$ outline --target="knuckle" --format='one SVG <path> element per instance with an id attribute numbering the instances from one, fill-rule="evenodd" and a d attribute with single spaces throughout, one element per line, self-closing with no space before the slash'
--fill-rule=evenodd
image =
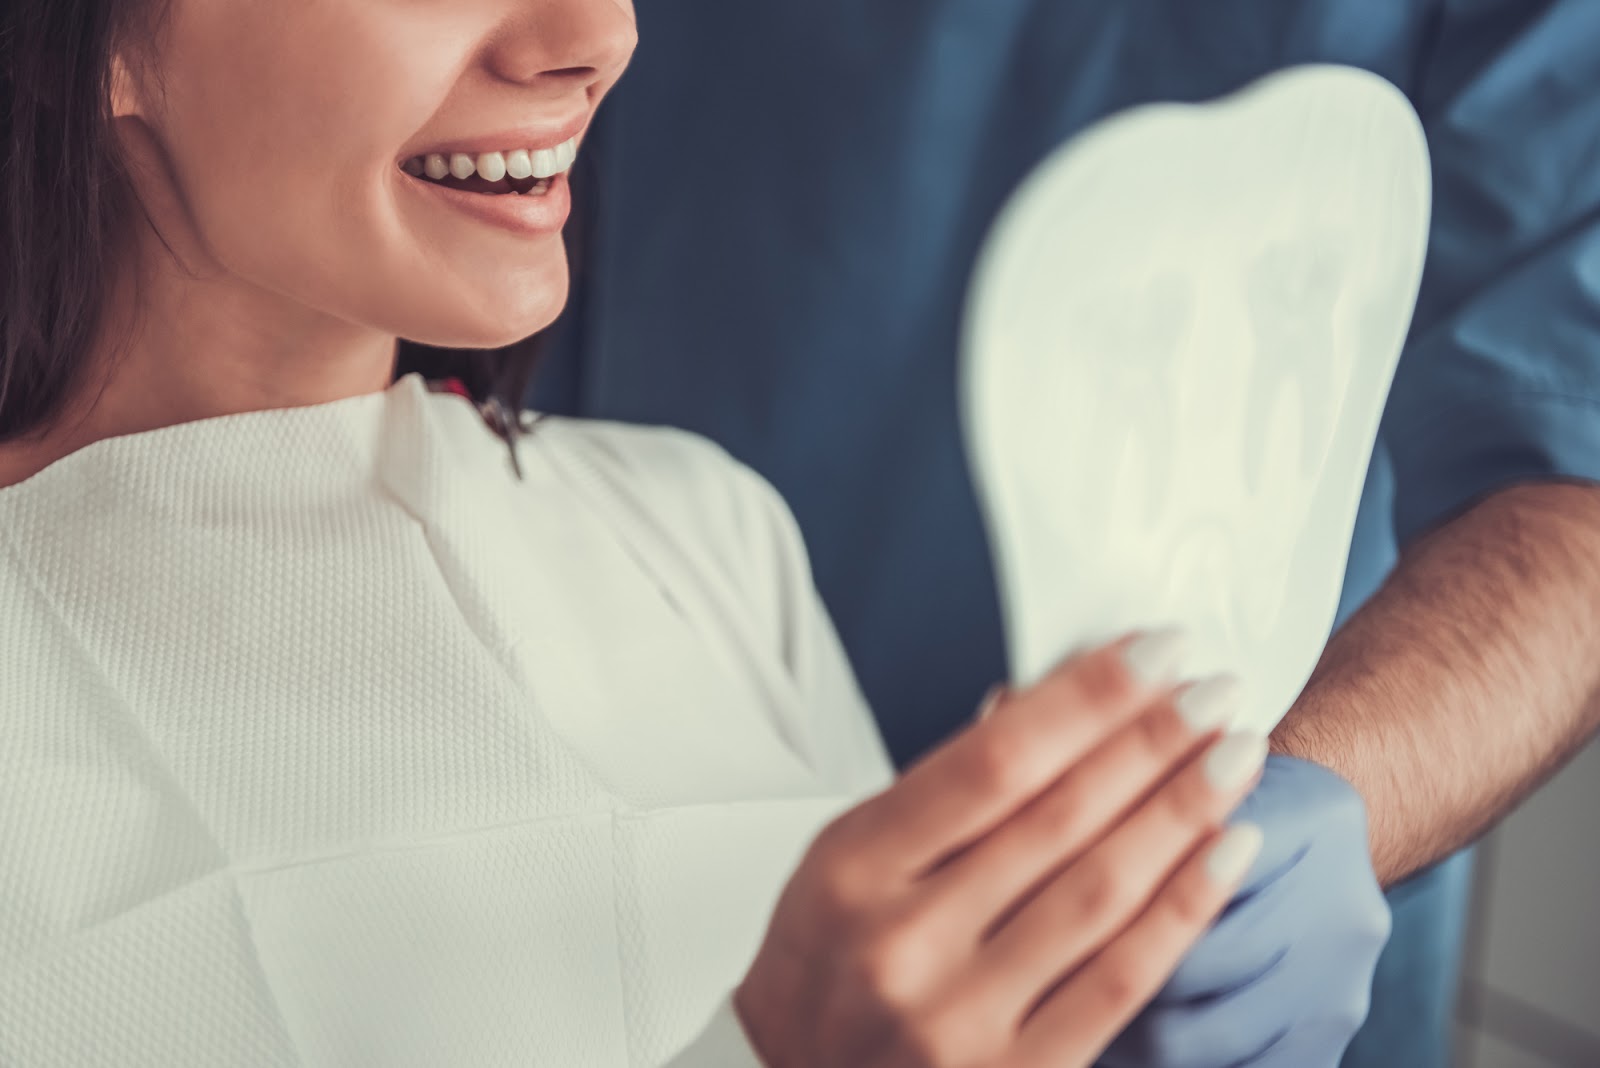
<path id="1" fill-rule="evenodd" d="M 849 830 L 846 816 L 840 816 L 830 821 L 822 827 L 814 837 L 807 851 L 807 860 L 814 866 L 823 870 L 831 870 L 838 866 L 848 854 L 847 844 L 849 837 Z"/>
<path id="2" fill-rule="evenodd" d="M 1103 650 L 1071 662 L 1062 670 L 1046 679 L 1039 687 L 1040 695 L 1049 702 L 1070 705 L 1076 714 L 1083 716 L 1110 716 L 1133 697 L 1133 681 L 1115 653 Z"/>
<path id="3" fill-rule="evenodd" d="M 1151 713 L 1141 716 L 1137 723 L 1135 735 L 1144 757 L 1164 762 L 1174 753 L 1183 749 L 1188 740 L 1188 730 L 1170 703 Z"/>
<path id="4" fill-rule="evenodd" d="M 836 815 L 825 823 L 813 838 L 812 850 L 833 853 L 843 850 L 852 836 L 859 809 L 851 809 Z"/>
<path id="5" fill-rule="evenodd" d="M 1098 705 L 1107 706 L 1125 702 L 1133 695 L 1134 683 L 1120 655 L 1107 649 L 1085 659 L 1074 676 L 1082 700 Z"/>
<path id="6" fill-rule="evenodd" d="M 920 979 L 926 972 L 927 958 L 926 940 L 916 926 L 902 922 L 895 922 L 882 926 L 863 940 L 855 957 L 854 965 L 857 981 L 878 1003 L 891 1008 L 907 1006 Z"/>
<path id="7" fill-rule="evenodd" d="M 1200 823 L 1203 816 L 1209 814 L 1216 802 L 1211 798 L 1202 774 L 1193 772 L 1178 775 L 1155 794 L 1149 802 L 1149 818 L 1153 821 L 1151 825 L 1164 838 L 1170 836 L 1173 828 L 1188 827 Z"/>
<path id="8" fill-rule="evenodd" d="M 1103 1006 L 1111 1013 L 1120 1014 L 1141 1004 L 1144 1000 L 1143 993 L 1147 984 L 1144 966 L 1132 955 L 1125 953 L 1119 953 L 1103 958 L 1103 965 L 1098 976 L 1096 993 Z"/>
<path id="9" fill-rule="evenodd" d="M 1084 829 L 1084 814 L 1087 809 L 1083 786 L 1069 778 L 1038 803 L 1029 819 L 1030 833 L 1044 844 L 1053 844 L 1076 838 Z"/>
<path id="10" fill-rule="evenodd" d="M 1219 907 L 1219 902 L 1192 879 L 1181 879 L 1167 890 L 1165 905 L 1170 914 L 1184 930 L 1192 930 L 1203 926 L 1213 918 Z"/>
<path id="11" fill-rule="evenodd" d="M 810 863 L 810 886 L 815 903 L 830 917 L 840 919 L 853 915 L 864 907 L 868 899 L 867 889 L 871 884 L 871 878 L 862 861 L 856 854 L 831 843 L 825 844 L 819 839 L 813 847 Z"/>
<path id="12" fill-rule="evenodd" d="M 1019 733 L 1014 731 L 992 730 L 978 736 L 973 749 L 969 771 L 974 786 L 984 793 L 1002 793 L 1023 785 L 1029 761 L 1028 745 Z"/>
<path id="13" fill-rule="evenodd" d="M 1082 881 L 1073 896 L 1072 904 L 1077 917 L 1081 922 L 1093 924 L 1108 921 L 1118 912 L 1121 905 L 1129 895 L 1128 877 L 1122 873 L 1121 865 L 1098 863 L 1085 872 Z"/>
<path id="14" fill-rule="evenodd" d="M 946 1009 L 936 1007 L 906 1014 L 897 1021 L 896 1044 L 899 1048 L 897 1062 L 923 1068 L 962 1068 L 973 1061 L 966 1051 L 966 1020 Z"/>
<path id="15" fill-rule="evenodd" d="M 1158 802 L 1164 820 L 1176 826 L 1197 827 L 1208 824 L 1216 814 L 1224 798 L 1212 783 L 1205 770 L 1204 759 L 1194 764 L 1188 773 L 1176 776 L 1165 790 L 1160 793 Z"/>
<path id="16" fill-rule="evenodd" d="M 823 917 L 830 922 L 841 922 L 853 914 L 858 907 L 854 887 L 855 883 L 851 878 L 835 869 L 824 873 L 814 880 L 812 887 L 812 895 L 816 906 Z"/>
<path id="17" fill-rule="evenodd" d="M 975 983 L 969 975 L 966 980 L 948 987 L 930 1006 L 929 1022 L 942 1048 L 952 1054 L 956 1062 L 968 1068 L 992 1064 L 1011 1044 L 1020 1021 L 1018 1010 L 1007 991 L 979 981 Z"/>
<path id="18" fill-rule="evenodd" d="M 826 827 L 814 838 L 807 851 L 806 862 L 811 869 L 826 877 L 832 877 L 849 868 L 852 860 L 852 852 L 847 845 L 844 832 L 840 830 L 837 823 Z"/>

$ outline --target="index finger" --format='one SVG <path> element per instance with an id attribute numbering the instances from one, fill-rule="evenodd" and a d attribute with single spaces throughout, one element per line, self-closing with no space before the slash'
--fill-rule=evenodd
<path id="1" fill-rule="evenodd" d="M 1165 629 L 1136 635 L 1065 661 L 1034 686 L 1002 700 L 992 713 L 925 757 L 890 788 L 848 814 L 835 830 L 853 846 L 866 849 L 885 867 L 885 876 L 915 876 L 986 835 L 1073 767 L 1152 702 L 1168 696 L 1184 651 L 1181 631 Z"/>

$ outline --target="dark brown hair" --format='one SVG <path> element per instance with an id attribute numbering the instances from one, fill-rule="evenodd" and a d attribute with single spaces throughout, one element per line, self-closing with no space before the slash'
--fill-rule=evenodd
<path id="1" fill-rule="evenodd" d="M 142 209 L 137 202 L 113 132 L 110 101 L 113 55 L 127 44 L 151 41 L 165 11 L 165 0 L 0 0 L 0 443 L 47 431 L 84 381 L 118 257 Z M 429 378 L 458 378 L 479 403 L 497 399 L 510 411 L 519 410 L 542 344 L 537 336 L 496 351 L 447 350 L 401 342 L 396 375 L 417 371 Z"/>

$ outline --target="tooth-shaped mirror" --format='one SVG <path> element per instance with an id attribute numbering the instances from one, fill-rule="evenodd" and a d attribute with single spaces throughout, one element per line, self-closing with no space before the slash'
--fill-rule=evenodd
<path id="1" fill-rule="evenodd" d="M 1378 77 L 1349 68 L 1317 66 L 1284 71 L 1216 103 L 1146 106 L 1110 119 L 1056 152 L 1029 177 L 997 222 L 980 258 L 967 306 L 962 375 L 965 434 L 999 576 L 1013 682 L 1032 682 L 1065 653 L 1136 628 L 1177 623 L 1190 633 L 1187 672 L 1237 671 L 1247 691 L 1235 725 L 1267 732 L 1282 718 L 1310 676 L 1332 627 L 1359 498 L 1382 410 L 1413 311 L 1425 256 L 1431 195 L 1428 153 L 1420 123 L 1405 96 Z"/>

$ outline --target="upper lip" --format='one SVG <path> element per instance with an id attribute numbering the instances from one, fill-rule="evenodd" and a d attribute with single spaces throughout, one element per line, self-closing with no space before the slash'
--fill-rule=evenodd
<path id="1" fill-rule="evenodd" d="M 531 151 L 542 149 L 552 149 L 580 135 L 587 125 L 588 115 L 583 114 L 559 123 L 538 123 L 437 143 L 403 156 L 402 160 L 435 154 L 450 156 L 458 153 L 475 156 L 491 152 L 503 152 L 525 149 Z"/>

